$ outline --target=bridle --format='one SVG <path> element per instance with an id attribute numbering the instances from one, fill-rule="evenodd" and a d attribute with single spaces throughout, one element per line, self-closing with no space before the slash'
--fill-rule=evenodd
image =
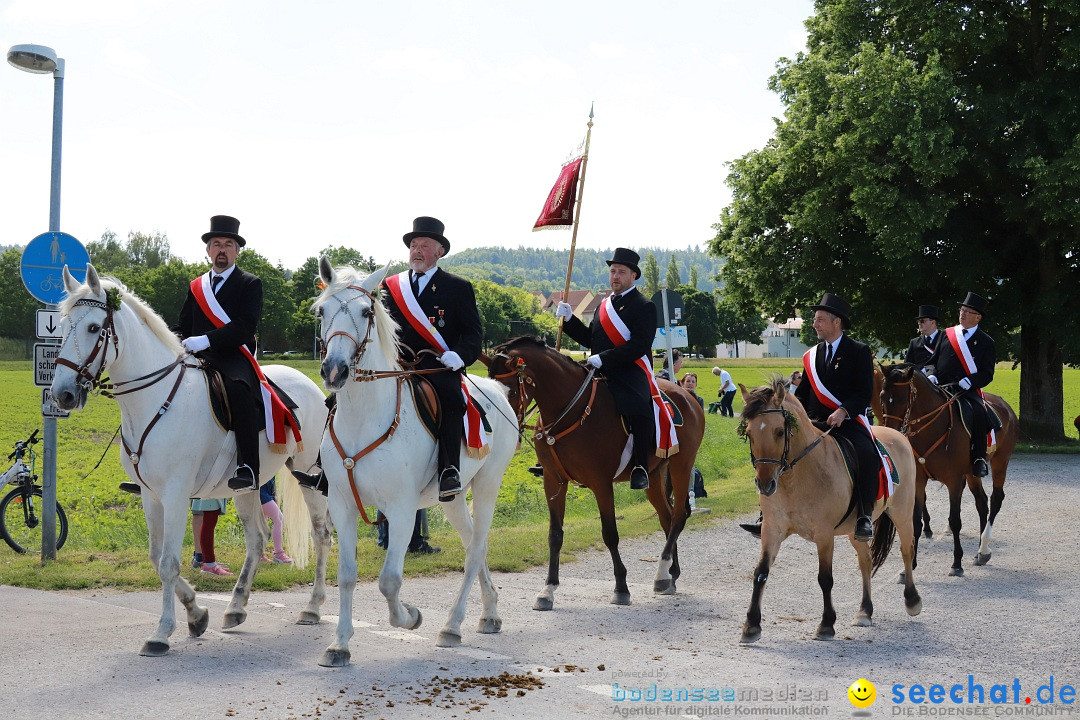
<path id="1" fill-rule="evenodd" d="M 831 433 L 831 427 L 826 430 L 806 447 L 794 460 L 789 460 L 792 420 L 793 414 L 784 408 L 768 408 L 755 414 L 753 418 L 747 418 L 748 421 L 766 414 L 781 414 L 784 419 L 784 447 L 782 455 L 779 459 L 773 458 L 757 458 L 753 451 L 749 434 L 745 435 L 750 446 L 750 456 L 752 467 L 756 468 L 757 463 L 775 464 L 780 467 L 776 475 L 777 479 L 789 470 L 793 469 L 797 463 L 805 457 Z"/>
<path id="2" fill-rule="evenodd" d="M 371 340 L 371 336 L 374 325 L 376 319 L 374 305 L 376 298 L 374 294 L 363 287 L 358 285 L 350 285 L 342 289 L 358 291 L 360 294 L 346 300 L 339 300 L 339 305 L 325 322 L 332 322 L 339 313 L 346 313 L 352 323 L 355 330 L 355 335 L 345 330 L 337 330 L 322 340 L 322 355 L 325 359 L 326 349 L 329 341 L 340 335 L 352 341 L 356 349 L 349 362 L 349 368 L 355 373 L 360 373 L 356 366 Z M 348 310 L 348 304 L 361 297 L 367 297 L 371 305 L 361 314 L 367 319 L 367 328 L 362 334 L 362 340 L 358 339 L 361 335 L 359 324 L 356 318 Z M 357 376 L 355 380 L 361 380 Z"/>
<path id="3" fill-rule="evenodd" d="M 561 476 L 571 482 L 575 482 L 572 476 L 565 468 L 555 449 L 556 442 L 583 426 L 591 415 L 600 379 L 596 377 L 596 369 L 590 367 L 584 380 L 568 403 L 564 407 L 552 423 L 545 425 L 538 411 L 535 425 L 527 425 L 524 420 L 536 406 L 535 394 L 528 391 L 526 385 L 535 390 L 536 386 L 535 380 L 528 374 L 525 360 L 521 357 L 511 357 L 508 353 L 498 352 L 493 357 L 493 361 L 500 358 L 509 369 L 505 372 L 490 374 L 491 378 L 501 382 L 515 376 L 517 383 L 517 415 L 519 431 L 530 430 L 534 441 L 543 441 L 548 445 L 549 451 Z M 585 394 L 586 389 L 590 389 L 589 396 L 580 416 L 560 431 L 555 430 L 567 417 Z"/>
<path id="4" fill-rule="evenodd" d="M 109 340 L 112 340 L 114 359 L 119 356 L 119 339 L 115 330 L 114 309 L 108 302 L 84 298 L 74 302 L 73 307 L 83 306 L 104 311 L 106 315 L 94 346 L 80 365 L 59 356 L 55 359 L 56 364 L 72 369 L 75 373 L 81 388 L 88 393 L 96 390 L 103 396 L 114 399 L 118 396 L 133 393 L 151 386 L 162 380 L 178 366 L 180 370 L 166 399 L 145 428 L 140 438 L 138 446 L 133 452 L 129 447 L 123 433 L 120 434 L 122 445 L 135 471 L 136 477 L 142 485 L 147 486 L 141 477 L 139 466 L 145 442 L 152 429 L 171 406 L 187 368 L 199 366 L 186 363 L 187 355 L 181 355 L 172 362 L 143 376 L 129 380 L 113 383 L 101 380 L 105 371 Z M 74 331 L 82 318 L 71 320 L 71 330 L 64 339 L 61 350 L 70 338 L 77 355 L 79 354 L 78 334 Z M 100 361 L 95 372 L 89 370 L 100 354 Z M 140 382 L 144 384 L 131 387 L 125 387 Z"/>
<path id="5" fill-rule="evenodd" d="M 925 463 L 925 458 L 935 451 L 950 436 L 952 429 L 952 416 L 951 407 L 959 398 L 959 394 L 954 394 L 939 406 L 929 412 L 915 418 L 911 418 L 911 414 L 918 397 L 918 389 L 912 379 L 906 381 L 890 383 L 889 387 L 908 387 L 908 402 L 903 416 L 894 415 L 884 412 L 883 402 L 883 421 L 894 420 L 900 422 L 899 431 L 908 438 L 915 438 L 923 431 L 928 429 L 947 410 L 949 422 L 943 433 L 921 456 L 916 451 L 916 456 L 921 463 Z"/>

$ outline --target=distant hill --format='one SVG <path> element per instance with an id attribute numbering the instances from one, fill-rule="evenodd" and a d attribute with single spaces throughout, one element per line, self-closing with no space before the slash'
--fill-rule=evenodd
<path id="1" fill-rule="evenodd" d="M 563 289 L 570 248 L 563 250 L 529 248 L 523 247 L 513 248 L 483 247 L 457 252 L 439 262 L 441 267 L 470 278 L 488 280 L 497 284 L 547 293 Z M 658 264 L 661 283 L 665 280 L 670 259 L 674 255 L 682 283 L 689 283 L 691 266 L 696 266 L 698 278 L 697 289 L 708 293 L 718 286 L 715 278 L 719 273 L 724 261 L 696 248 L 674 250 L 655 248 L 640 248 L 643 272 L 647 255 L 652 252 Z M 611 257 L 612 250 L 579 249 L 575 251 L 574 265 L 570 288 L 595 290 L 608 288 L 608 268 L 605 261 Z"/>

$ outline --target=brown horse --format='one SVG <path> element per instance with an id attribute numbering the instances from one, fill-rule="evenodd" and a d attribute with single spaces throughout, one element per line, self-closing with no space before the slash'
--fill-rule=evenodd
<path id="1" fill-rule="evenodd" d="M 531 403 L 535 402 L 539 417 L 531 432 L 538 458 L 544 469 L 544 485 L 549 511 L 549 569 L 545 587 L 534 603 L 535 610 L 551 610 L 558 579 L 567 486 L 570 482 L 589 489 L 595 496 L 601 517 L 602 537 L 612 557 L 616 582 L 612 604 L 630 605 L 630 595 L 626 580 L 627 571 L 618 551 L 618 537 L 612 484 L 629 479 L 629 470 L 622 458 L 628 440 L 605 380 L 533 337 L 517 337 L 497 346 L 490 361 L 489 376 L 505 384 L 521 425 Z M 656 510 L 666 538 L 654 583 L 655 594 L 673 594 L 680 571 L 676 542 L 686 522 L 688 491 L 694 462 L 704 434 L 704 414 L 695 399 L 678 385 L 659 379 L 658 383 L 684 417 L 682 426 L 677 428 L 679 452 L 666 458 L 653 457 L 649 468 L 650 484 L 646 495 Z M 670 474 L 674 495 L 674 506 L 668 502 L 664 487 L 665 472 Z"/>
<path id="2" fill-rule="evenodd" d="M 993 485 L 989 503 L 981 479 L 972 474 L 969 449 L 970 437 L 959 417 L 956 405 L 943 390 L 929 381 L 915 366 L 902 363 L 882 367 L 875 380 L 881 384 L 877 399 L 880 405 L 875 411 L 887 426 L 898 429 L 906 435 L 914 451 L 918 468 L 914 521 L 917 529 L 924 519 L 927 537 L 931 536 L 928 516 L 925 512 L 926 479 L 933 478 L 948 487 L 950 502 L 949 523 L 954 542 L 954 560 L 949 575 L 962 576 L 964 572 L 961 563 L 963 551 L 960 539 L 961 520 L 960 508 L 965 483 L 974 497 L 980 520 L 980 545 L 974 560 L 976 565 L 984 565 L 992 557 L 989 546 L 994 522 L 1002 504 L 1008 465 L 1019 437 L 1018 419 L 1011 407 L 999 396 L 987 393 L 985 397 L 1002 422 L 1002 429 L 997 432 L 997 444 L 987 451 Z"/>
<path id="3" fill-rule="evenodd" d="M 745 405 L 741 417 L 750 446 L 763 518 L 760 559 L 754 573 L 753 594 L 740 642 L 753 643 L 761 637 L 761 601 L 768 574 L 784 539 L 795 533 L 816 544 L 818 552 L 818 582 L 823 594 L 824 611 L 814 639 L 832 640 L 836 615 L 832 602 L 834 536 L 846 534 L 856 552 L 862 577 L 862 597 L 855 625 L 872 626 L 871 577 L 886 559 L 898 532 L 905 567 L 904 596 L 907 613 L 913 616 L 921 612 L 921 599 L 913 581 L 915 533 L 911 522 L 915 491 L 915 464 L 909 443 L 898 431 L 876 426 L 873 435 L 887 448 L 899 478 L 887 503 L 878 500 L 874 509 L 875 527 L 873 544 L 854 540 L 853 488 L 838 442 L 815 428 L 798 399 L 788 391 L 782 379 L 775 376 L 770 384 L 751 391 L 740 385 Z"/>

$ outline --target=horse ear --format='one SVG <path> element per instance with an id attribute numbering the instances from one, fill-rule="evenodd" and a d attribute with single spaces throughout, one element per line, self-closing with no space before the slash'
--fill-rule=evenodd
<path id="1" fill-rule="evenodd" d="M 81 287 L 81 283 L 72 276 L 66 263 L 63 268 L 63 274 L 62 272 L 63 281 L 66 291 L 69 295 L 72 294 Z"/>
<path id="2" fill-rule="evenodd" d="M 787 393 L 787 386 L 781 381 L 774 384 L 775 391 L 774 396 L 775 401 L 778 406 L 782 403 Z"/>
<path id="3" fill-rule="evenodd" d="M 320 255 L 319 262 L 319 272 L 321 280 L 328 286 L 332 284 L 334 281 L 336 273 L 330 263 L 329 259 L 324 255 Z"/>
<path id="4" fill-rule="evenodd" d="M 747 389 L 744 384 L 738 382 L 738 386 L 741 392 L 741 396 L 745 405 L 749 400 L 749 393 Z"/>
<path id="5" fill-rule="evenodd" d="M 86 272 L 86 284 L 95 295 L 100 293 L 101 291 L 100 281 L 96 270 L 91 263 L 87 263 Z"/>
<path id="6" fill-rule="evenodd" d="M 362 284 L 362 287 L 369 292 L 374 293 L 377 288 L 381 285 L 386 275 L 389 268 L 389 262 L 379 271 L 373 272 L 366 278 Z"/>

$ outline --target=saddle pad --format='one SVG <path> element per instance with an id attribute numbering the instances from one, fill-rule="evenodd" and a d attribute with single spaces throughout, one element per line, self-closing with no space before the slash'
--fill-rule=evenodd
<path id="1" fill-rule="evenodd" d="M 849 480 L 854 488 L 854 480 L 857 469 L 857 462 L 853 446 L 849 440 L 838 435 L 834 435 L 844 460 Z M 896 486 L 901 482 L 894 463 L 888 450 L 875 436 L 874 438 L 878 453 L 885 456 L 888 460 L 888 465 L 893 485 Z M 885 496 L 885 478 L 880 478 L 877 492 L 876 500 L 882 500 Z"/>
<path id="2" fill-rule="evenodd" d="M 438 396 L 432 391 L 429 396 L 425 391 L 425 387 L 431 389 L 431 384 L 419 376 L 409 376 L 407 380 L 419 418 L 423 426 L 433 440 L 437 440 L 438 424 L 437 416 L 442 412 L 438 406 Z M 470 397 L 470 402 L 479 414 L 485 432 L 490 434 L 492 430 L 486 411 Z M 433 400 L 435 407 L 430 405 Z M 463 441 L 468 440 L 463 437 Z"/>
<path id="3" fill-rule="evenodd" d="M 1000 431 L 1002 427 L 1002 422 L 996 412 L 991 405 L 983 400 L 983 406 L 986 412 L 986 418 L 988 422 L 987 443 L 988 448 L 993 447 L 996 443 L 996 435 L 995 431 Z M 972 437 L 972 412 L 976 409 L 971 405 L 962 401 L 955 404 L 958 406 L 961 422 L 968 436 Z"/>

